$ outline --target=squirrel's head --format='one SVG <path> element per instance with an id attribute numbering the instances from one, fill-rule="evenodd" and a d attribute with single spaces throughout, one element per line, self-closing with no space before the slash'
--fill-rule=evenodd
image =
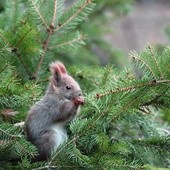
<path id="1" fill-rule="evenodd" d="M 52 74 L 51 81 L 51 87 L 54 91 L 54 92 L 61 100 L 64 99 L 73 100 L 77 105 L 81 105 L 84 104 L 84 98 L 82 96 L 82 92 L 80 87 L 78 83 L 69 75 L 68 74 L 66 69 L 63 63 L 57 61 L 50 64 L 50 69 Z"/>

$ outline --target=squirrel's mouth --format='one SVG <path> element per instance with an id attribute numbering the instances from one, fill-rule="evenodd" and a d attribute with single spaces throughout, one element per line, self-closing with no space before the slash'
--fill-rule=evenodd
<path id="1" fill-rule="evenodd" d="M 68 100 L 73 100 L 73 98 L 74 97 L 70 96 L 65 95 L 64 97 Z"/>

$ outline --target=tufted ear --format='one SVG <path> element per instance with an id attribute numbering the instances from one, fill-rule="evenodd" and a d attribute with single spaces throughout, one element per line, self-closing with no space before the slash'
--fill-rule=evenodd
<path id="1" fill-rule="evenodd" d="M 50 64 L 50 68 L 52 75 L 52 77 L 54 85 L 56 85 L 60 83 L 63 75 L 67 74 L 67 71 L 64 65 L 64 64 L 59 61 L 55 61 L 57 62 L 54 62 Z"/>
<path id="2" fill-rule="evenodd" d="M 50 65 L 50 69 L 53 75 L 54 74 L 57 72 L 61 74 L 67 74 L 67 71 L 63 63 L 59 61 L 55 61 L 57 62 L 52 62 Z"/>

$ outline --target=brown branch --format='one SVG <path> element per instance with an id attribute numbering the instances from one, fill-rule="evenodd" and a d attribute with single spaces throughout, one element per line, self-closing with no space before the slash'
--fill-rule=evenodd
<path id="1" fill-rule="evenodd" d="M 38 71 L 39 71 L 44 60 L 44 58 L 48 48 L 49 42 L 52 32 L 53 31 L 49 31 L 48 35 L 46 39 L 43 44 L 43 48 L 44 50 L 41 56 L 40 55 L 40 60 L 39 60 L 37 68 L 33 76 L 34 79 L 36 79 L 38 75 Z"/>
<path id="2" fill-rule="evenodd" d="M 54 5 L 54 9 L 53 16 L 50 26 L 48 27 L 45 21 L 40 13 L 33 0 L 31 0 L 32 4 L 33 4 L 36 11 L 46 27 L 48 34 L 47 38 L 46 39 L 43 44 L 43 50 L 44 50 L 41 56 L 40 55 L 40 59 L 38 63 L 37 68 L 33 76 L 34 79 L 36 79 L 38 75 L 38 71 L 39 71 L 44 60 L 45 55 L 48 49 L 49 42 L 51 35 L 52 34 L 60 29 L 64 26 L 80 13 L 87 5 L 87 4 L 91 3 L 91 0 L 86 0 L 85 2 L 74 15 L 73 15 L 65 22 L 59 27 L 54 30 L 54 23 L 56 18 L 57 10 L 57 0 L 55 0 Z"/>
<path id="3" fill-rule="evenodd" d="M 34 75 L 33 73 L 33 78 L 36 79 L 38 75 L 38 73 L 44 60 L 45 55 L 48 49 L 49 42 L 51 37 L 51 34 L 55 33 L 54 32 L 54 23 L 56 18 L 57 10 L 57 0 L 55 0 L 54 3 L 54 10 L 52 19 L 51 23 L 49 27 L 48 26 L 44 20 L 36 6 L 35 7 L 36 10 L 40 17 L 44 23 L 46 27 L 47 32 L 48 34 L 46 39 L 43 43 L 43 47 L 42 47 L 44 51 L 43 51 L 42 55 L 41 55 L 36 69 Z M 34 2 L 32 0 L 32 2 L 34 6 Z"/>
<path id="4" fill-rule="evenodd" d="M 32 31 L 32 28 L 30 28 L 25 34 L 25 36 L 24 34 L 22 38 L 21 36 L 21 38 L 18 42 L 16 46 L 17 48 L 19 46 L 27 35 L 28 33 Z"/>
<path id="5" fill-rule="evenodd" d="M 21 54 L 19 53 L 17 48 L 15 48 L 11 51 L 14 52 L 21 63 L 24 68 L 30 79 L 32 79 L 32 76 L 30 72 L 27 68 L 26 64 L 24 62 L 21 57 Z"/>
<path id="6" fill-rule="evenodd" d="M 129 91 L 139 88 L 144 87 L 148 86 L 146 87 L 151 87 L 155 86 L 159 84 L 166 83 L 170 83 L 170 80 L 161 80 L 157 81 L 154 81 L 146 83 L 140 84 L 135 86 L 131 86 L 129 87 L 123 88 L 116 90 L 111 90 L 110 92 L 103 94 L 96 94 L 98 95 L 94 97 L 97 98 L 98 98 L 108 95 L 115 93 L 118 93 L 124 91 Z M 121 113 L 126 111 L 124 110 L 126 110 L 136 102 L 136 100 L 142 96 L 140 95 L 138 96 L 133 100 L 123 107 L 121 109 L 119 112 L 119 116 L 120 114 Z M 118 115 L 116 115 L 110 120 L 112 121 L 118 117 Z"/>
<path id="7" fill-rule="evenodd" d="M 119 90 L 119 88 L 115 90 L 111 90 L 105 93 L 101 94 L 96 94 L 95 98 L 97 98 L 97 99 L 111 94 L 118 93 L 125 91 L 129 91 L 139 88 L 146 87 L 146 86 L 150 87 L 155 86 L 159 84 L 166 83 L 170 83 L 170 80 L 157 80 L 159 81 L 154 80 L 156 81 L 146 82 L 148 83 L 138 84 L 136 85 L 123 88 L 120 88 Z"/>
<path id="8" fill-rule="evenodd" d="M 31 72 L 28 70 L 26 65 L 23 60 L 22 61 L 21 55 L 18 51 L 17 47 L 19 47 L 19 46 L 22 42 L 24 39 L 28 34 L 29 33 L 33 30 L 32 29 L 31 27 L 21 38 L 18 42 L 13 50 L 13 51 L 17 56 L 23 66 L 26 71 L 28 75 L 30 80 L 33 79 Z"/>
<path id="9" fill-rule="evenodd" d="M 0 36 L 9 47 L 12 48 L 12 52 L 14 52 L 21 63 L 27 73 L 29 77 L 30 78 L 31 78 L 31 74 L 27 68 L 26 64 L 24 62 L 21 57 L 21 54 L 19 53 L 17 48 L 16 47 L 12 47 L 12 46 L 2 34 L 0 34 Z M 19 45 L 25 37 L 32 29 L 30 29 L 21 39 L 17 45 Z"/>

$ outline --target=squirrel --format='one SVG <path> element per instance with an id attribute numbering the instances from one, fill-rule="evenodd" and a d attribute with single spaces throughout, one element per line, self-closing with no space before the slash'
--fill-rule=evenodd
<path id="1" fill-rule="evenodd" d="M 65 124 L 70 121 L 74 119 L 78 114 L 80 109 L 80 105 L 84 105 L 84 99 L 81 88 L 77 82 L 68 74 L 66 69 L 63 63 L 59 61 L 57 61 L 50 64 L 50 68 L 52 75 L 46 92 L 43 98 L 34 105 L 29 111 L 27 117 L 25 121 L 25 129 L 28 140 L 35 145 L 38 149 L 38 156 L 36 157 L 36 161 L 42 161 L 50 159 L 51 154 L 56 151 L 59 146 L 68 139 L 67 133 L 65 128 Z"/>

